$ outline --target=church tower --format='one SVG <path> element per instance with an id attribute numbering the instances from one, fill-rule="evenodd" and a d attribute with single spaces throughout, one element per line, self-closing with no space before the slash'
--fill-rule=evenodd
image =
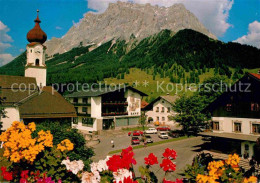
<path id="1" fill-rule="evenodd" d="M 39 18 L 39 10 L 37 10 L 37 18 L 34 20 L 35 24 L 34 28 L 30 30 L 27 34 L 27 39 L 30 43 L 28 44 L 26 48 L 27 52 L 27 60 L 25 68 L 25 77 L 32 77 L 36 78 L 37 85 L 41 88 L 45 86 L 46 86 L 47 70 L 47 68 L 45 64 L 45 53 L 46 47 L 42 44 L 47 40 L 47 36 L 45 32 L 40 28 L 40 24 L 41 22 Z"/>

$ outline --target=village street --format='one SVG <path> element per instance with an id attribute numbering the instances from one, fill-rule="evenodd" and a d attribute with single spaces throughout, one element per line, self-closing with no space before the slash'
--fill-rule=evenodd
<path id="1" fill-rule="evenodd" d="M 156 174 L 159 180 L 163 179 L 164 174 L 163 170 L 160 169 L 159 165 L 162 160 L 162 154 L 166 148 L 174 149 L 177 153 L 177 159 L 174 161 L 177 166 L 176 171 L 173 173 L 168 175 L 167 178 L 173 180 L 176 178 L 181 178 L 180 174 L 187 164 L 191 164 L 193 158 L 200 150 L 200 145 L 204 143 L 201 137 L 191 137 L 193 138 L 185 139 L 181 140 L 163 144 L 153 146 L 134 150 L 135 155 L 135 159 L 136 159 L 138 163 L 135 167 L 136 176 L 140 176 L 138 170 L 139 166 L 144 165 L 144 158 L 148 156 L 150 153 L 154 153 L 158 158 L 159 164 L 152 167 L 152 169 Z M 126 148 L 130 145 L 130 138 L 124 133 L 120 134 L 107 136 L 100 136 L 101 143 L 93 147 L 96 154 L 93 158 L 93 161 L 97 161 L 106 157 L 108 152 L 119 149 Z M 115 143 L 115 148 L 113 149 L 110 143 L 111 139 L 113 139 Z M 158 141 L 157 135 L 152 135 L 153 141 Z"/>

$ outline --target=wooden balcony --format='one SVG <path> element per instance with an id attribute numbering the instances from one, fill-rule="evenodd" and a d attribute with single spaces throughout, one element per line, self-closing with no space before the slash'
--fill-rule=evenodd
<path id="1" fill-rule="evenodd" d="M 113 112 L 109 113 L 102 113 L 102 116 L 121 116 L 128 115 L 128 112 Z"/>
<path id="2" fill-rule="evenodd" d="M 110 101 L 106 101 L 102 103 L 103 105 L 108 106 L 127 106 L 128 104 L 128 102 L 120 102 Z"/>

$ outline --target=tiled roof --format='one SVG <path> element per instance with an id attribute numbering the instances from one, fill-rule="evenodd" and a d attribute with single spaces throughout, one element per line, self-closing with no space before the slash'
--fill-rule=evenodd
<path id="1" fill-rule="evenodd" d="M 174 104 L 175 102 L 179 97 L 178 95 L 170 96 L 172 95 L 168 95 L 164 96 L 160 96 L 147 105 L 144 109 L 145 110 L 151 110 L 153 107 L 154 103 L 155 103 L 161 99 L 163 99 L 171 104 Z"/>
<path id="2" fill-rule="evenodd" d="M 141 101 L 141 109 L 145 108 L 149 103 L 148 103 L 145 101 Z"/>
<path id="3" fill-rule="evenodd" d="M 162 96 L 160 97 L 172 104 L 176 103 L 175 102 L 178 98 L 178 96 L 177 95 L 171 96 L 172 95 L 168 95 L 166 96 Z"/>
<path id="4" fill-rule="evenodd" d="M 55 118 L 72 117 L 76 117 L 76 112 L 74 106 L 64 99 L 62 95 L 61 95 L 51 87 L 49 85 L 48 87 L 44 87 L 43 89 L 38 95 L 34 96 L 19 106 L 21 118 Z"/>
<path id="5" fill-rule="evenodd" d="M 123 88 L 125 87 L 118 87 L 116 88 L 112 87 L 102 88 L 98 88 L 90 90 L 83 91 L 77 92 L 75 92 L 71 94 L 66 95 L 65 97 L 69 98 L 78 97 L 94 97 L 103 95 L 107 93 L 111 93 L 117 91 L 127 91 L 125 90 L 129 89 L 140 94 L 142 96 L 147 96 L 146 94 L 132 87 L 128 86 L 127 87 Z"/>
<path id="6" fill-rule="evenodd" d="M 24 77 L 18 76 L 0 76 L 0 98 L 4 99 L 3 103 L 3 107 L 16 105 L 20 107 L 19 108 L 21 118 L 55 118 L 72 117 L 76 117 L 76 112 L 74 106 L 64 99 L 62 95 L 61 95 L 55 90 L 49 86 L 45 87 L 40 91 L 38 88 L 35 78 Z"/>
<path id="7" fill-rule="evenodd" d="M 37 86 L 36 79 L 35 78 L 16 76 L 12 76 L 0 75 L 0 96 L 3 100 L 4 98 L 3 105 L 12 105 L 18 103 L 24 99 L 38 92 L 38 88 Z"/>
<path id="8" fill-rule="evenodd" d="M 243 134 L 231 133 L 221 132 L 223 133 L 209 132 L 201 132 L 200 135 L 202 136 L 215 137 L 224 138 L 231 139 L 242 140 L 256 142 L 256 140 L 260 137 L 257 135 L 249 135 Z"/>
<path id="9" fill-rule="evenodd" d="M 259 79 L 260 79 L 260 74 L 250 73 L 251 75 Z"/>

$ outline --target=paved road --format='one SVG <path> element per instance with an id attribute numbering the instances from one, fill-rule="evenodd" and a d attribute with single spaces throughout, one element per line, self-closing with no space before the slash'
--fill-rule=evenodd
<path id="1" fill-rule="evenodd" d="M 175 178 L 182 178 L 179 174 L 183 170 L 186 165 L 191 163 L 193 158 L 200 150 L 200 145 L 203 144 L 201 137 L 193 137 L 195 138 L 186 139 L 169 143 L 148 147 L 134 150 L 135 154 L 135 158 L 138 163 L 135 167 L 135 172 L 137 176 L 139 176 L 138 167 L 144 165 L 144 158 L 147 157 L 150 153 L 154 153 L 158 158 L 159 164 L 162 160 L 162 154 L 166 148 L 171 148 L 176 150 L 178 156 L 176 160 L 174 160 L 177 166 L 177 171 L 172 174 L 166 177 L 171 180 L 175 180 Z M 92 157 L 93 161 L 97 161 L 106 157 L 108 152 L 113 150 L 126 148 L 130 145 L 130 137 L 127 136 L 127 133 L 121 133 L 119 134 L 112 134 L 108 136 L 100 136 L 101 143 L 95 146 L 94 149 L 96 154 L 93 158 Z M 164 176 L 164 172 L 160 169 L 159 165 L 153 166 L 153 170 L 161 181 Z M 113 149 L 111 146 L 111 139 L 113 139 L 115 143 L 115 148 Z M 155 141 L 159 140 L 156 134 L 152 136 Z"/>

